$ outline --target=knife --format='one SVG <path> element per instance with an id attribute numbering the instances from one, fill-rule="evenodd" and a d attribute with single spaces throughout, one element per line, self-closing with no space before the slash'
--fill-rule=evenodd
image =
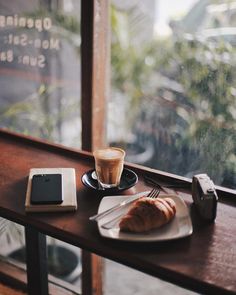
<path id="1" fill-rule="evenodd" d="M 132 203 L 138 199 L 144 196 L 146 194 L 142 193 L 135 196 L 135 197 L 133 196 L 127 199 L 112 207 L 102 212 L 97 214 L 90 217 L 89 216 L 89 220 L 93 220 L 97 221 L 103 218 L 111 213 L 124 207 Z"/>
<path id="2" fill-rule="evenodd" d="M 105 223 L 101 225 L 101 227 L 108 230 L 108 229 L 112 229 L 122 217 L 123 216 L 125 215 L 123 213 L 113 218 L 107 222 L 105 222 Z"/>

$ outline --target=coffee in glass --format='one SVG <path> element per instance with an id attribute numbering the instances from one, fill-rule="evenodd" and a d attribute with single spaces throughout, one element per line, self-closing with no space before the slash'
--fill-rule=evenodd
<path id="1" fill-rule="evenodd" d="M 98 181 L 102 188 L 110 188 L 117 187 L 120 183 L 121 176 L 123 169 L 125 153 L 125 151 L 119 148 L 113 147 L 109 147 L 107 148 L 101 149 L 94 151 L 93 156 L 94 154 L 95 162 L 95 168 Z"/>

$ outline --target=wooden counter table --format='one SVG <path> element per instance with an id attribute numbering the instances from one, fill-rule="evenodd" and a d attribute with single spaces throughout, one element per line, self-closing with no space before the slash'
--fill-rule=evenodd
<path id="1" fill-rule="evenodd" d="M 133 243 L 106 239 L 100 236 L 96 223 L 89 221 L 89 217 L 97 212 L 100 201 L 104 195 L 97 191 L 93 191 L 85 187 L 81 182 L 81 176 L 87 171 L 94 167 L 93 159 L 90 153 L 77 151 L 30 138 L 19 136 L 13 133 L 0 130 L 0 216 L 20 224 L 26 227 L 27 259 L 29 294 L 47 294 L 47 273 L 42 273 L 45 268 L 45 234 L 91 252 L 151 275 L 192 290 L 206 294 L 236 294 L 236 226 L 235 191 L 227 189 L 218 188 L 219 202 L 216 222 L 206 226 L 200 222 L 193 207 L 191 193 L 191 182 L 184 178 L 177 178 L 186 183 L 189 188 L 182 192 L 174 191 L 182 196 L 191 209 L 191 216 L 193 224 L 193 234 L 189 237 L 167 242 Z M 64 167 L 75 168 L 76 172 L 78 208 L 76 212 L 54 213 L 36 213 L 26 214 L 24 208 L 29 168 L 39 168 Z M 127 163 L 126 167 L 133 169 L 139 175 L 139 182 L 132 188 L 122 194 L 131 194 L 151 189 L 143 180 L 143 175 L 148 175 L 172 184 L 175 180 L 173 175 Z"/>

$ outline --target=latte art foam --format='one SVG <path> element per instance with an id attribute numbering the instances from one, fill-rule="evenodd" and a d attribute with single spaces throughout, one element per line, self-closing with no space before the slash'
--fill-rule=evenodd
<path id="1" fill-rule="evenodd" d="M 100 150 L 94 152 L 94 156 L 95 155 L 101 159 L 106 159 L 110 160 L 115 159 L 121 159 L 119 158 L 123 157 L 124 153 L 122 150 L 114 148 L 109 148 Z"/>
<path id="2" fill-rule="evenodd" d="M 123 166 L 125 153 L 122 149 L 116 148 L 110 148 L 112 147 L 104 149 L 98 150 L 94 152 L 95 164 L 96 172 L 98 180 L 103 187 L 106 188 L 115 187 L 119 185 L 121 176 L 123 170 Z"/>

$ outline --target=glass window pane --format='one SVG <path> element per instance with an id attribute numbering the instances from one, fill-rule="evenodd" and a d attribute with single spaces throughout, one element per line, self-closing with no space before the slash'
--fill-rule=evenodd
<path id="1" fill-rule="evenodd" d="M 235 60 L 236 30 L 235 23 L 236 9 L 235 2 L 228 1 L 224 4 L 219 1 L 169 1 L 165 0 L 153 1 L 141 1 L 135 0 L 127 2 L 113 0 L 111 7 L 111 24 L 112 28 L 111 49 L 111 56 L 112 94 L 109 102 L 108 131 L 108 137 L 111 145 L 123 145 L 127 151 L 127 161 L 135 162 L 165 171 L 189 177 L 198 173 L 207 173 L 217 184 L 232 188 L 236 188 L 236 119 Z"/>
<path id="2" fill-rule="evenodd" d="M 41 1 L 37 0 L 31 1 L 23 0 L 4 1 L 0 0 L 0 36 L 1 40 L 0 61 L 0 127 L 5 127 L 15 131 L 47 139 L 69 145 L 80 147 L 80 135 L 81 131 L 80 110 L 80 1 L 50 0 Z"/>
<path id="3" fill-rule="evenodd" d="M 6 128 L 21 133 L 80 148 L 81 144 L 80 95 L 80 1 L 72 0 L 14 0 L 8 1 L 0 0 L 0 40 L 1 44 L 0 51 L 0 127 Z M 71 246 L 48 237 L 49 273 L 58 278 L 70 282 L 80 284 L 81 265 L 80 256 L 80 250 Z M 1 247 L 0 256 L 6 256 L 21 266 L 25 261 L 24 228 L 12 222 L 0 218 L 0 233 Z M 74 261 L 68 265 L 69 260 Z"/>

